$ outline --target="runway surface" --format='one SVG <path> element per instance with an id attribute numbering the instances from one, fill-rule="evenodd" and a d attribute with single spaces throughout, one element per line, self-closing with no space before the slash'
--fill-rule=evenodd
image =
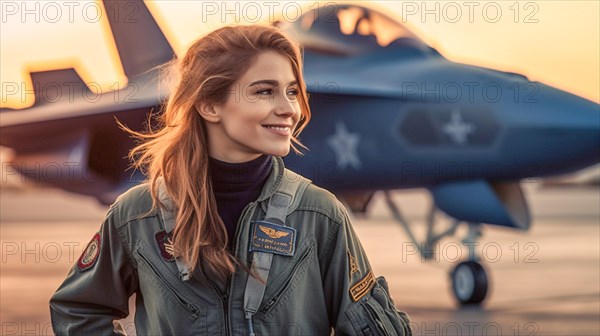
<path id="1" fill-rule="evenodd" d="M 540 188 L 539 183 L 525 183 L 525 189 L 534 220 L 530 232 L 519 232 L 500 228 L 486 227 L 476 250 L 482 255 L 491 283 L 487 300 L 481 308 L 459 308 L 449 290 L 448 271 L 466 257 L 466 249 L 457 249 L 464 230 L 458 230 L 458 239 L 445 239 L 438 245 L 436 261 L 425 262 L 416 254 L 405 233 L 393 220 L 380 194 L 376 194 L 367 218 L 353 217 L 355 228 L 371 261 L 375 274 L 386 276 L 395 302 L 400 309 L 409 312 L 416 335 L 600 335 L 600 192 L 598 188 Z M 0 271 L 0 335 L 51 335 L 48 301 L 99 226 L 106 210 L 93 200 L 54 190 L 33 191 L 4 188 L 0 194 L 0 239 L 2 245 Z M 394 191 L 394 197 L 420 236 L 424 234 L 424 218 L 430 199 L 424 191 Z M 132 335 L 134 331 L 131 314 L 125 321 L 125 329 Z M 448 220 L 441 213 L 437 217 L 443 225 Z"/>

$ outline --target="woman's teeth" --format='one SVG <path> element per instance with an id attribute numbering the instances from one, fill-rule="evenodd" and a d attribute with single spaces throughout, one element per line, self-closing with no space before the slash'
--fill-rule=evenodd
<path id="1" fill-rule="evenodd" d="M 289 130 L 289 127 L 285 127 L 271 126 L 265 126 L 265 127 L 273 129 L 282 131 L 286 131 Z"/>

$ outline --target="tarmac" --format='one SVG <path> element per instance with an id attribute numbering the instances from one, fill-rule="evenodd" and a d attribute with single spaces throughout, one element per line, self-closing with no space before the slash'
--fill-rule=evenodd
<path id="1" fill-rule="evenodd" d="M 485 302 L 480 307 L 462 307 L 456 303 L 449 286 L 448 272 L 468 255 L 459 242 L 466 230 L 459 229 L 456 237 L 443 239 L 437 246 L 435 260 L 425 262 L 415 251 L 414 246 L 386 208 L 382 194 L 377 193 L 366 217 L 353 216 L 354 227 L 368 255 L 375 275 L 385 275 L 397 307 L 410 315 L 414 335 L 600 335 L 600 191 L 599 187 L 557 188 L 542 188 L 540 182 L 523 183 L 533 218 L 532 226 L 528 233 L 485 225 L 479 244 L 475 247 L 484 262 L 490 282 L 490 288 Z M 48 300 L 61 283 L 87 243 L 98 229 L 107 209 L 91 199 L 52 189 L 28 189 L 2 188 L 0 192 L 0 230 L 1 252 L 0 275 L 0 335 L 52 335 L 49 313 Z M 420 238 L 424 235 L 426 210 L 431 202 L 428 194 L 421 190 L 393 191 L 393 196 Z M 122 322 L 128 334 L 135 334 L 132 308 L 130 316 Z M 449 219 L 438 212 L 441 229 Z"/>

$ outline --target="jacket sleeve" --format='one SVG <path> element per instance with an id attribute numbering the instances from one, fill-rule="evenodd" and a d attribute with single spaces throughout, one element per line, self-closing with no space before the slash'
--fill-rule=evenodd
<path id="1" fill-rule="evenodd" d="M 128 314 L 128 299 L 137 288 L 137 276 L 116 226 L 113 206 L 111 207 L 98 233 L 95 234 L 69 272 L 66 279 L 50 299 L 50 310 L 53 329 L 56 335 L 125 335 L 122 325 L 113 321 L 117 318 L 125 318 Z"/>
<path id="2" fill-rule="evenodd" d="M 394 301 L 390 297 L 386 281 L 383 277 L 376 278 L 372 271 L 368 260 L 359 240 L 352 227 L 347 213 L 344 208 L 339 228 L 332 238 L 332 253 L 323 278 L 325 294 L 328 306 L 329 318 L 335 330 L 335 335 L 412 335 L 409 319 L 407 314 L 396 309 Z"/>

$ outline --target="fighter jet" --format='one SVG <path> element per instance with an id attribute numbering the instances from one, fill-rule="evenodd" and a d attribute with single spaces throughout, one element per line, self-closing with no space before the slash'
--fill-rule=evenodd
<path id="1" fill-rule="evenodd" d="M 434 258 L 436 242 L 455 233 L 460 224 L 468 227 L 468 234 L 461 240 L 465 245 L 474 244 L 480 236 L 482 225 L 497 225 L 518 230 L 529 230 L 531 217 L 520 183 L 523 179 L 556 175 L 574 171 L 600 162 L 600 107 L 596 103 L 538 82 L 532 82 L 522 75 L 451 62 L 400 23 L 373 9 L 353 4 L 328 5 L 307 12 L 296 21 L 275 23 L 303 44 L 305 78 L 310 96 L 312 119 L 299 138 L 310 149 L 301 157 L 291 154 L 285 158 L 286 166 L 309 178 L 316 184 L 332 191 L 354 212 L 366 212 L 375 191 L 383 191 L 390 211 L 426 260 Z M 144 130 L 148 115 L 157 114 L 169 91 L 157 84 L 155 67 L 172 59 L 173 50 L 142 1 L 135 1 L 139 15 L 138 23 L 126 25 L 115 18 L 116 10 L 106 12 L 129 83 L 126 88 L 89 99 L 88 90 L 72 69 L 31 74 L 39 89 L 51 82 L 65 83 L 60 89 L 81 88 L 81 100 L 53 102 L 40 100 L 34 107 L 17 111 L 1 111 L 0 145 L 12 148 L 15 154 L 11 167 L 35 181 L 81 194 L 94 196 L 103 203 L 111 203 L 118 194 L 143 180 L 141 173 L 128 171 L 127 153 L 134 143 L 116 124 L 115 117 L 134 130 Z M 450 272 L 454 297 L 462 304 L 479 304 L 486 298 L 489 277 L 472 247 L 467 258 Z M 426 238 L 419 242 L 389 191 L 401 188 L 426 188 L 432 195 Z M 437 209 L 455 220 L 447 229 L 439 230 L 435 216 Z M 107 7 L 120 8 L 119 1 L 103 1 Z"/>

